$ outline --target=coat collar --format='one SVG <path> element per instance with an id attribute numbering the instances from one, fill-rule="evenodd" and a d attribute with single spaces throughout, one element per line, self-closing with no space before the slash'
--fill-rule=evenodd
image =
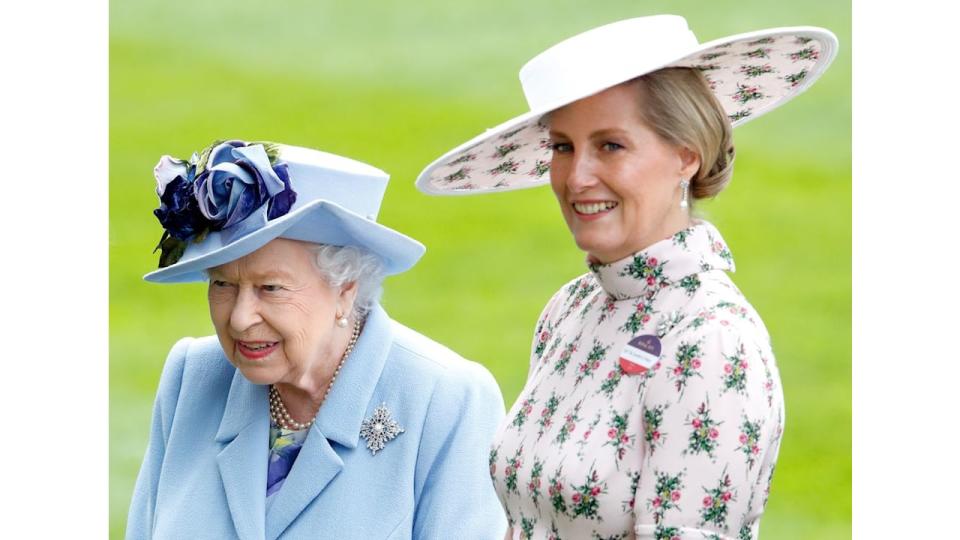
<path id="1" fill-rule="evenodd" d="M 347 359 L 316 419 L 288 477 L 264 519 L 269 430 L 267 387 L 250 383 L 238 371 L 234 374 L 216 441 L 227 444 L 218 456 L 218 463 L 231 514 L 239 536 L 243 538 L 277 538 L 343 468 L 343 462 L 331 442 L 353 450 L 358 445 L 360 428 L 383 370 L 392 342 L 391 320 L 378 304 L 370 311 L 354 350 Z"/>

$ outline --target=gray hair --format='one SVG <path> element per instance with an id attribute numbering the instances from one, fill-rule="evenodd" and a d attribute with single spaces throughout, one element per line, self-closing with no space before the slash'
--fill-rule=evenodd
<path id="1" fill-rule="evenodd" d="M 315 255 L 314 262 L 329 286 L 337 288 L 351 282 L 356 282 L 357 292 L 353 309 L 354 313 L 359 317 L 365 316 L 380 299 L 382 292 L 382 284 L 385 274 L 383 264 L 379 258 L 368 250 L 353 246 L 338 246 L 323 244 L 317 244 L 310 247 Z"/>

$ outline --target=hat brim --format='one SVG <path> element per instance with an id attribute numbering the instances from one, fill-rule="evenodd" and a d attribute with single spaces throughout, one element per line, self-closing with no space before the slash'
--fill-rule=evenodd
<path id="1" fill-rule="evenodd" d="M 425 252 L 423 244 L 401 233 L 352 212 L 333 202 L 325 200 L 316 200 L 284 216 L 270 221 L 264 226 L 221 247 L 216 247 L 221 241 L 220 232 L 211 232 L 203 241 L 212 243 L 210 249 L 195 257 L 183 258 L 173 265 L 151 272 L 144 276 L 145 281 L 160 283 L 178 283 L 206 281 L 205 270 L 236 260 L 257 250 L 275 238 L 285 238 L 321 244 L 344 246 L 354 246 L 366 249 L 381 259 L 386 276 L 402 273 L 415 265 Z"/>
<path id="2" fill-rule="evenodd" d="M 686 67 L 700 69 L 735 127 L 766 114 L 802 93 L 818 79 L 836 56 L 838 42 L 834 34 L 822 27 L 787 27 L 750 32 L 710 41 L 675 59 L 579 95 L 571 95 L 565 101 L 524 113 L 482 133 L 438 158 L 422 171 L 415 182 L 421 192 L 433 195 L 472 195 L 537 187 L 549 182 L 549 166 L 551 155 L 547 125 L 541 121 L 543 116 L 563 106 L 650 72 L 669 67 Z"/>

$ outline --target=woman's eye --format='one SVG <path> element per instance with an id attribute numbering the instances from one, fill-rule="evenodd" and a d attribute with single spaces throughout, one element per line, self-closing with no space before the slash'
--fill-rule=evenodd
<path id="1" fill-rule="evenodd" d="M 550 145 L 553 152 L 558 153 L 567 153 L 572 151 L 572 146 L 570 143 L 560 142 L 554 142 Z"/>
<path id="2" fill-rule="evenodd" d="M 273 284 L 266 284 L 268 285 L 263 285 L 262 284 L 261 289 L 266 292 L 277 292 L 283 289 L 283 287 L 279 285 Z"/>
<path id="3" fill-rule="evenodd" d="M 609 141 L 602 144 L 601 148 L 606 151 L 615 151 L 625 148 L 618 143 Z"/>
<path id="4" fill-rule="evenodd" d="M 222 280 L 212 280 L 211 283 L 212 286 L 217 288 L 228 287 L 229 285 L 228 283 Z"/>

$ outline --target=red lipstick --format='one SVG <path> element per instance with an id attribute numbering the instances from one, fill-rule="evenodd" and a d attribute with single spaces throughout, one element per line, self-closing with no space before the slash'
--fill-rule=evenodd
<path id="1" fill-rule="evenodd" d="M 236 341 L 236 349 L 245 357 L 252 360 L 256 360 L 266 357 L 276 349 L 278 345 L 278 342 L 257 341 Z"/>

